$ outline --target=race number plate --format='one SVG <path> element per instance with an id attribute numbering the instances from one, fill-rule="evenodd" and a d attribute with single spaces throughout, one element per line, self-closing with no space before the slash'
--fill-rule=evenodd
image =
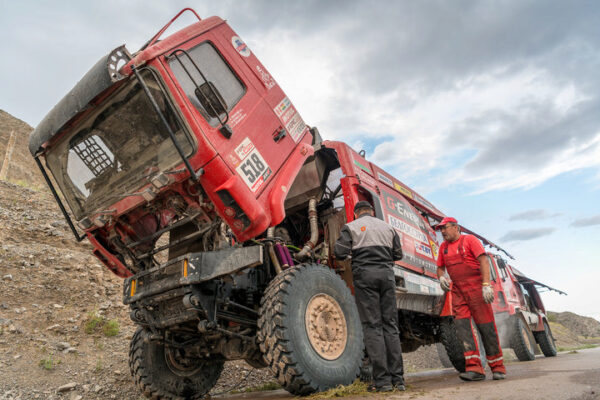
<path id="1" fill-rule="evenodd" d="M 237 167 L 236 170 L 250 189 L 255 193 L 260 189 L 270 176 L 272 172 L 269 166 L 256 148 L 249 152 Z"/>

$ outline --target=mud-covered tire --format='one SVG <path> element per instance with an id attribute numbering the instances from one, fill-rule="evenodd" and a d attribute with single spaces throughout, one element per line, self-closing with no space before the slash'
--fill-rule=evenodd
<path id="1" fill-rule="evenodd" d="M 454 368 L 454 366 L 450 360 L 450 359 L 443 344 L 441 342 L 437 342 L 439 343 L 436 343 L 436 349 L 441 363 L 444 368 Z"/>
<path id="2" fill-rule="evenodd" d="M 343 280 L 329 268 L 314 264 L 307 264 L 289 268 L 277 276 L 270 284 L 262 297 L 258 325 L 258 343 L 266 361 L 281 386 L 294 395 L 305 395 L 313 392 L 326 390 L 341 384 L 346 385 L 351 384 L 359 375 L 364 352 L 362 328 L 354 298 Z M 345 320 L 345 324 L 336 325 L 332 332 L 336 341 L 343 329 L 339 326 L 345 326 L 345 346 L 335 344 L 340 354 L 334 359 L 324 358 L 313 346 L 314 336 L 309 337 L 307 325 L 307 310 L 314 299 L 319 297 L 335 299 Z M 334 321 L 341 321 L 340 317 Z"/>
<path id="3" fill-rule="evenodd" d="M 167 358 L 164 345 L 147 341 L 148 331 L 139 327 L 131 339 L 129 357 L 130 370 L 135 382 L 145 396 L 154 400 L 170 400 L 186 398 L 191 400 L 200 399 L 213 388 L 223 369 L 223 361 L 218 360 L 201 362 L 198 366 L 192 369 L 175 373 Z"/>
<path id="4" fill-rule="evenodd" d="M 530 361 L 535 359 L 535 348 L 536 342 L 529 328 L 518 315 L 513 315 L 511 318 L 512 320 L 510 336 L 510 346 L 514 351 L 517 357 L 521 361 Z"/>
<path id="5" fill-rule="evenodd" d="M 554 339 L 551 332 L 547 322 L 543 320 L 544 327 L 544 331 L 534 332 L 535 338 L 541 350 L 545 357 L 553 357 L 557 355 L 557 350 Z"/>
<path id="6" fill-rule="evenodd" d="M 464 355 L 464 347 L 457 334 L 453 319 L 448 318 L 441 322 L 441 342 L 436 344 L 438 355 L 443 366 L 447 368 L 453 367 L 459 372 L 465 372 L 466 367 Z M 482 366 L 485 370 L 487 363 L 486 354 L 481 335 L 473 320 L 471 319 L 472 329 L 475 329 L 478 349 L 479 349 Z"/>
<path id="7" fill-rule="evenodd" d="M 462 343 L 458 337 L 453 318 L 445 318 L 440 324 L 440 341 L 445 351 L 447 358 L 452 366 L 459 372 L 465 372 L 465 368 L 464 348 Z"/>

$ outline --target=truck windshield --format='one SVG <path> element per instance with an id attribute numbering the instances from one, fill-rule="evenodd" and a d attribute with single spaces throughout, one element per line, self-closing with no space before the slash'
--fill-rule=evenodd
<path id="1" fill-rule="evenodd" d="M 165 128 L 140 85 L 134 80 L 123 87 L 95 113 L 80 125 L 79 129 L 63 138 L 49 150 L 46 156 L 47 164 L 77 219 L 113 204 L 126 194 L 136 190 L 148 182 L 147 178 L 157 172 L 171 168 L 180 163 L 181 159 L 167 133 Z M 142 73 L 143 78 L 170 125 L 186 155 L 191 155 L 193 147 L 152 73 L 147 70 Z"/>

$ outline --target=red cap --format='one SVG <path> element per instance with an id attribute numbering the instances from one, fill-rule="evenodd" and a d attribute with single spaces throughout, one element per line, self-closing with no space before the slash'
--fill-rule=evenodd
<path id="1" fill-rule="evenodd" d="M 440 228 L 448 223 L 458 223 L 456 219 L 451 217 L 446 217 L 442 219 L 442 221 L 434 228 L 437 230 L 442 229 Z"/>

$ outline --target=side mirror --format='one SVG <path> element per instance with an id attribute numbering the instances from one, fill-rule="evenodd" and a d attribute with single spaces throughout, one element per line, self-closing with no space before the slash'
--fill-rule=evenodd
<path id="1" fill-rule="evenodd" d="M 222 96 L 212 82 L 207 81 L 195 89 L 195 94 L 204 109 L 211 118 L 219 118 L 221 115 L 226 113 L 227 106 Z"/>

